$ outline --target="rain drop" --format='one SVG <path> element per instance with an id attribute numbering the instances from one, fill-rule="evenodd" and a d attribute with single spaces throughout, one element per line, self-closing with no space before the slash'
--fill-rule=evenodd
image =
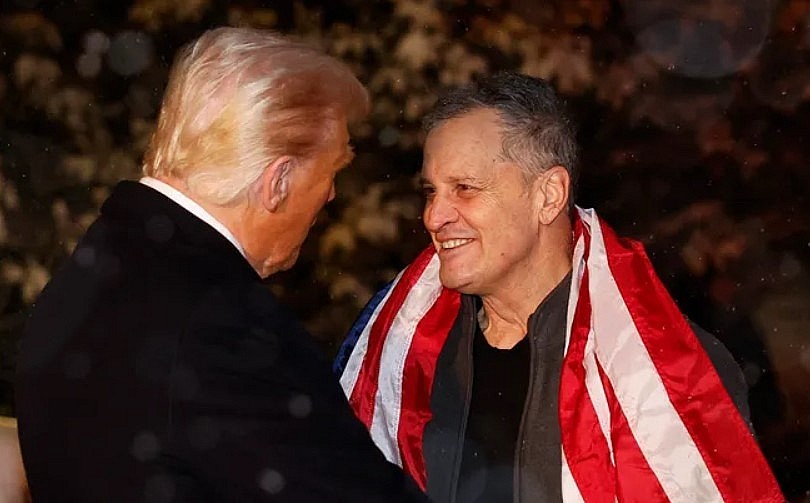
<path id="1" fill-rule="evenodd" d="M 303 395 L 297 395 L 290 400 L 289 405 L 289 410 L 291 415 L 297 418 L 305 418 L 312 412 L 312 402 L 309 396 Z"/>
<path id="2" fill-rule="evenodd" d="M 96 260 L 96 252 L 94 248 L 89 246 L 83 246 L 76 250 L 74 257 L 78 265 L 82 267 L 87 268 L 91 267 L 95 264 Z"/>
<path id="3" fill-rule="evenodd" d="M 148 461 L 154 459 L 157 455 L 160 447 L 158 439 L 152 432 L 144 431 L 135 436 L 132 443 L 131 450 L 132 456 L 141 461 Z"/>
<path id="4" fill-rule="evenodd" d="M 267 469 L 260 474 L 259 479 L 259 486 L 266 492 L 270 494 L 279 494 L 283 489 L 285 484 L 284 477 L 277 470 Z"/>
<path id="5" fill-rule="evenodd" d="M 174 224 L 166 215 L 158 215 L 149 219 L 146 223 L 146 235 L 151 239 L 159 243 L 164 243 L 170 240 L 174 233 Z"/>

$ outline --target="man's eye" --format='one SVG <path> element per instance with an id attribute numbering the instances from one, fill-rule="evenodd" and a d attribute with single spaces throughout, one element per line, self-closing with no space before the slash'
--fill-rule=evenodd
<path id="1" fill-rule="evenodd" d="M 421 190 L 422 194 L 425 198 L 429 198 L 433 196 L 436 190 L 432 187 L 424 186 Z"/>
<path id="2" fill-rule="evenodd" d="M 472 192 L 476 190 L 476 187 L 466 184 L 457 184 L 457 189 L 459 192 L 466 193 Z"/>

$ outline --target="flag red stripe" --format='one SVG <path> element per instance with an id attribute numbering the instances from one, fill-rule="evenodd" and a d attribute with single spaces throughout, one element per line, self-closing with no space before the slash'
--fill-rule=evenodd
<path id="1" fill-rule="evenodd" d="M 610 411 L 611 423 L 611 441 L 613 449 L 617 478 L 617 499 L 622 502 L 635 503 L 669 502 L 670 501 L 659 481 L 640 449 L 638 444 L 632 432 L 627 419 L 617 399 L 612 385 L 601 364 L 597 361 L 598 370 L 603 387 L 605 391 Z"/>
<path id="2" fill-rule="evenodd" d="M 670 400 L 696 445 L 725 501 L 780 502 L 784 499 L 766 461 L 747 426 L 735 407 L 708 357 L 688 324 L 656 275 L 640 243 L 618 238 L 609 227 L 600 221 L 610 268 L 618 287 L 653 363 L 663 382 Z"/>
<path id="3" fill-rule="evenodd" d="M 404 470 L 412 476 L 423 491 L 426 487 L 426 473 L 422 445 L 424 427 L 431 418 L 430 399 L 438 356 L 456 319 L 460 305 L 460 294 L 454 290 L 444 289 L 438 299 L 417 325 L 405 363 L 403 373 L 401 408 L 398 436 L 398 442 Z"/>
<path id="4" fill-rule="evenodd" d="M 563 362 L 559 396 L 559 410 L 562 446 L 571 473 L 583 498 L 586 503 L 614 503 L 615 485 L 615 473 L 606 439 L 601 429 L 596 412 L 587 391 L 583 362 L 588 335 L 590 328 L 591 307 L 588 292 L 588 274 L 587 269 L 583 275 L 580 290 L 579 300 L 575 309 L 572 331 L 568 350 Z"/>
<path id="5" fill-rule="evenodd" d="M 383 348 L 386 337 L 393 321 L 408 295 L 421 276 L 434 253 L 432 246 L 423 251 L 408 267 L 400 280 L 395 286 L 388 300 L 373 323 L 369 336 L 367 351 L 360 372 L 349 401 L 357 416 L 369 430 L 372 422 L 380 370 L 380 362 Z"/>

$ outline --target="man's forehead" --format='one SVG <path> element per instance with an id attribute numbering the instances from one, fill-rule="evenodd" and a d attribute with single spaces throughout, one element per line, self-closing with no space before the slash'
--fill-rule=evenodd
<path id="1" fill-rule="evenodd" d="M 445 129 L 443 128 L 428 135 L 424 149 L 424 159 L 427 164 L 433 162 L 476 165 L 482 163 L 487 163 L 495 159 L 502 151 L 502 138 L 498 129 L 490 128 L 482 128 L 454 127 L 450 126 Z"/>
<path id="2" fill-rule="evenodd" d="M 467 183 L 477 181 L 483 181 L 491 179 L 497 175 L 496 171 L 498 167 L 495 162 L 487 162 L 485 158 L 481 158 L 476 162 L 440 163 L 432 163 L 426 162 L 423 166 L 420 175 L 420 181 L 423 183 Z"/>

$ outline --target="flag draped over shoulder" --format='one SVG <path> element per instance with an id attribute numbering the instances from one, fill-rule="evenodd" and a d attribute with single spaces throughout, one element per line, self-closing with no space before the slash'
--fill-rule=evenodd
<path id="1" fill-rule="evenodd" d="M 559 392 L 559 414 L 562 450 L 561 482 L 564 502 L 663 501 L 692 502 L 785 502 L 762 453 L 694 333 L 655 273 L 640 243 L 621 239 L 590 210 L 578 209 L 564 358 Z M 436 362 L 460 308 L 460 293 L 442 287 L 439 280 L 439 258 L 430 246 L 369 303 L 347 338 L 336 364 L 342 386 L 354 410 L 388 460 L 403 467 L 425 489 L 426 482 L 421 436 L 431 416 L 430 399 Z"/>

